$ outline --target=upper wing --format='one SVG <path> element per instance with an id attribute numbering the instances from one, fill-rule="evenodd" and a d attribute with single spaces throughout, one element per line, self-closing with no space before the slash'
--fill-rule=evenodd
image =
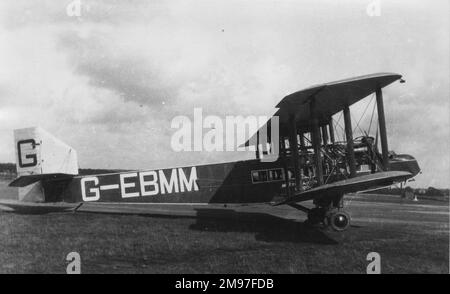
<path id="1" fill-rule="evenodd" d="M 386 186 L 391 185 L 397 182 L 400 182 L 412 177 L 412 173 L 401 171 L 389 171 L 385 172 L 380 172 L 373 174 L 361 176 L 327 184 L 303 192 L 297 193 L 284 201 L 274 204 L 277 205 L 295 203 L 320 198 L 334 197 L 335 195 L 340 194 L 361 191 L 369 188 Z"/>
<path id="2" fill-rule="evenodd" d="M 294 115 L 298 131 L 307 132 L 312 126 L 311 122 L 312 116 L 310 112 L 310 101 L 314 98 L 318 112 L 319 126 L 327 124 L 331 116 L 343 110 L 345 106 L 349 106 L 375 92 L 378 87 L 382 88 L 401 78 L 401 75 L 393 73 L 378 73 L 318 85 L 296 92 L 285 97 L 275 106 L 279 108 L 274 115 L 279 117 L 280 136 L 288 136 L 290 127 L 289 122 L 290 116 Z M 255 144 L 257 132 L 243 145 L 247 146 Z M 265 127 L 270 131 L 270 119 Z M 270 132 L 268 134 L 270 138 Z"/>

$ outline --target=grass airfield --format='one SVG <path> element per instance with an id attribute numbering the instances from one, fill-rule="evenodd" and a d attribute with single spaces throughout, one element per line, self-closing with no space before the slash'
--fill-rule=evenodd
<path id="1" fill-rule="evenodd" d="M 129 215 L 110 213 L 93 214 L 87 211 L 73 213 L 19 214 L 0 211 L 0 273 L 65 273 L 67 264 L 66 257 L 69 252 L 76 251 L 81 255 L 81 273 L 348 273 L 365 274 L 368 263 L 365 258 L 369 252 L 378 252 L 381 257 L 381 273 L 449 273 L 449 202 L 430 200 L 415 202 L 384 195 L 348 195 L 345 199 L 346 209 L 352 216 L 352 227 L 342 233 L 311 228 L 304 225 L 304 214 L 290 207 L 270 207 L 262 205 L 217 208 L 213 210 L 209 207 L 175 208 L 175 215 L 169 215 L 162 209 L 157 209 L 153 215 Z M 5 182 L 0 182 L 0 199 L 12 199 L 16 197 L 15 190 L 7 187 Z"/>

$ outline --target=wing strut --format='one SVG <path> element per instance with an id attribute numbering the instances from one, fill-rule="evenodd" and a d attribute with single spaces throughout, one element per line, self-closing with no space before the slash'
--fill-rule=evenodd
<path id="1" fill-rule="evenodd" d="M 377 87 L 376 90 L 376 94 L 377 108 L 379 124 L 380 132 L 380 136 L 382 152 L 382 162 L 383 168 L 384 170 L 388 170 L 389 161 L 388 152 L 388 143 L 387 139 L 386 126 L 384 110 L 383 99 L 381 87 Z"/>
<path id="2" fill-rule="evenodd" d="M 290 117 L 291 128 L 290 129 L 289 143 L 292 154 L 293 165 L 294 169 L 295 187 L 296 192 L 301 190 L 301 176 L 299 164 L 298 144 L 297 139 L 297 128 L 296 123 L 295 114 L 292 114 Z"/>
<path id="3" fill-rule="evenodd" d="M 351 178 L 356 176 L 356 164 L 354 152 L 353 138 L 351 120 L 350 110 L 348 105 L 347 104 L 344 108 L 344 117 L 345 129 L 347 145 L 348 161 L 350 172 L 350 176 Z"/>
<path id="4" fill-rule="evenodd" d="M 328 135 L 327 126 L 326 124 L 321 127 L 322 131 L 323 146 L 327 146 L 328 144 Z"/>
<path id="5" fill-rule="evenodd" d="M 328 125 L 329 125 L 329 132 L 331 144 L 335 144 L 335 139 L 334 130 L 333 121 L 332 117 L 330 117 Z"/>
<path id="6" fill-rule="evenodd" d="M 321 149 L 321 135 L 319 125 L 319 121 L 317 117 L 318 111 L 316 105 L 316 99 L 310 99 L 310 111 L 312 115 L 312 143 L 314 151 L 314 160 L 316 171 L 316 178 L 317 176 L 319 186 L 323 184 L 323 174 L 322 157 L 320 147 Z"/>

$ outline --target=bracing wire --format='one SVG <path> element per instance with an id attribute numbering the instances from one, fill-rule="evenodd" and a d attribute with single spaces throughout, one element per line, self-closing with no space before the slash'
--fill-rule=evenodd
<path id="1" fill-rule="evenodd" d="M 371 127 L 375 111 L 375 109 L 376 103 L 374 103 L 371 117 L 369 126 L 368 131 L 369 135 L 370 133 Z"/>
<path id="2" fill-rule="evenodd" d="M 353 134 L 357 127 L 363 136 L 364 135 L 364 131 L 359 127 L 359 124 L 357 124 L 355 128 L 355 130 L 353 130 Z M 352 114 L 349 115 L 351 115 L 351 119 L 354 120 L 354 118 Z"/>
<path id="3" fill-rule="evenodd" d="M 371 100 L 369 102 L 366 106 L 361 116 L 358 121 L 356 126 L 353 131 L 354 133 L 357 128 L 362 129 L 358 127 L 360 126 L 359 125 L 367 110 L 370 105 L 374 99 L 374 94 L 372 94 Z M 362 132 L 363 134 L 364 136 L 364 132 Z"/>

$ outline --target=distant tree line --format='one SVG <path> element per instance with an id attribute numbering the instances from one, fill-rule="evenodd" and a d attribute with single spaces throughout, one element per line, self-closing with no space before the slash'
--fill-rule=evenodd
<path id="1" fill-rule="evenodd" d="M 417 188 L 405 187 L 401 189 L 397 187 L 394 187 L 390 188 L 386 188 L 368 192 L 366 193 L 372 193 L 394 195 L 402 195 L 406 192 L 407 193 L 412 193 L 418 196 L 433 196 L 442 197 L 449 196 L 450 189 L 439 189 L 434 187 L 422 188 Z"/>
<path id="2" fill-rule="evenodd" d="M 13 163 L 0 163 L 0 171 L 3 172 L 7 172 L 16 173 L 16 165 Z"/>
<path id="3" fill-rule="evenodd" d="M 13 163 L 0 163 L 0 177 L 7 178 L 13 178 L 15 177 L 17 173 L 16 169 L 16 165 Z"/>

